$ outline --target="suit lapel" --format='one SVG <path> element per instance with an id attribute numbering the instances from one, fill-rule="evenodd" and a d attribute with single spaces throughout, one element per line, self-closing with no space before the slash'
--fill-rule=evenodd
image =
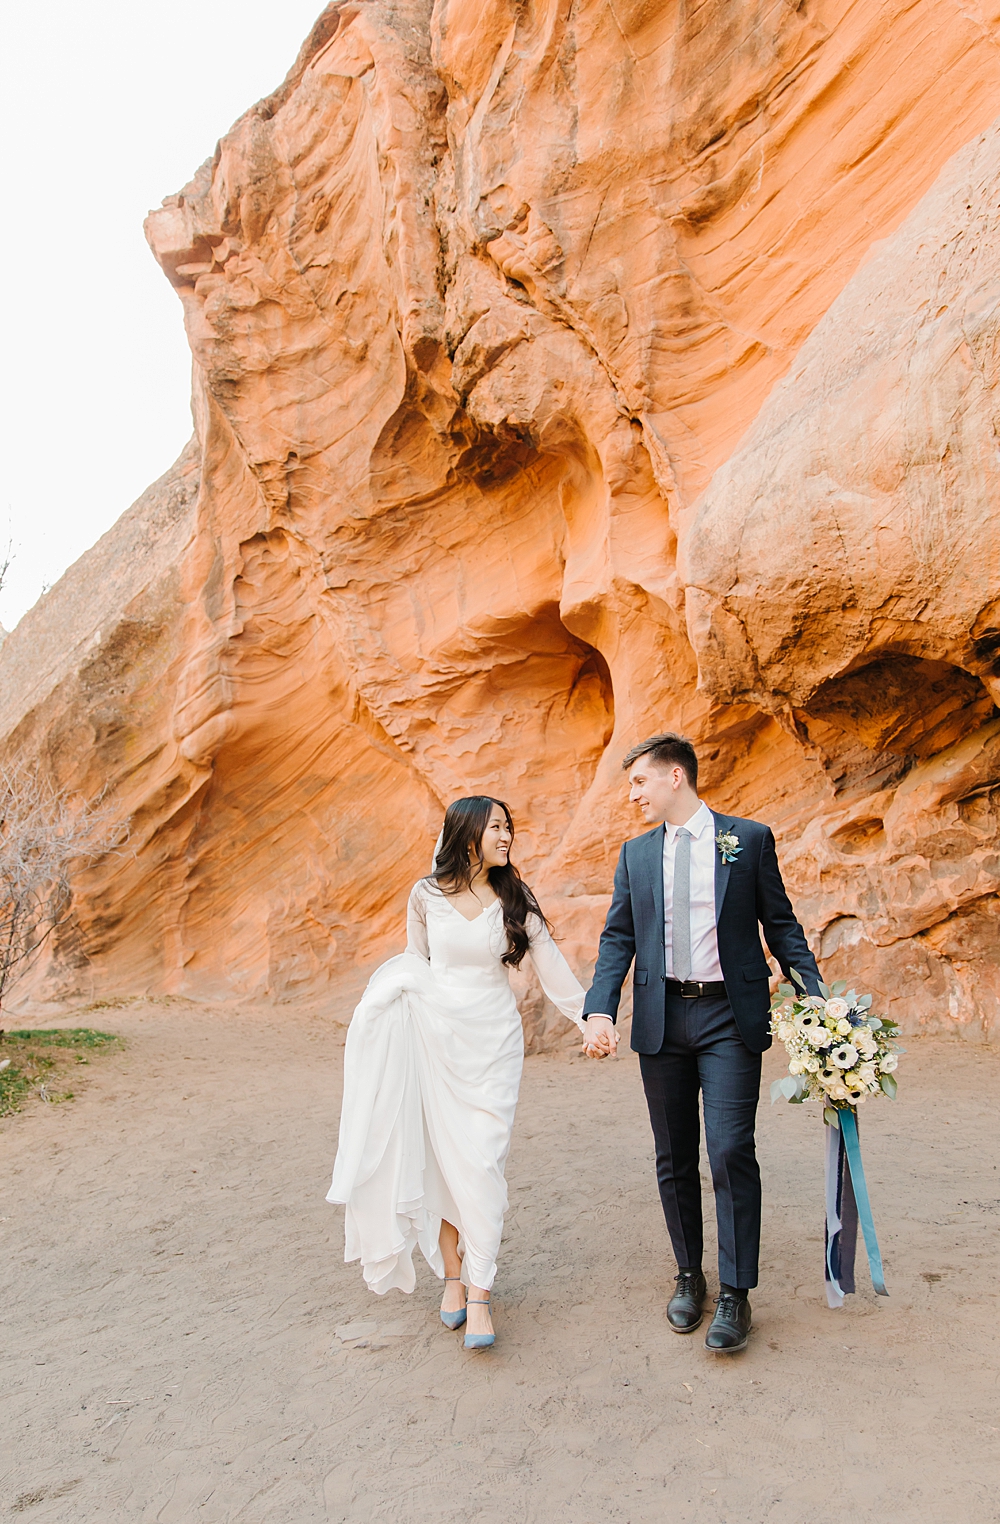
<path id="1" fill-rule="evenodd" d="M 665 833 L 665 827 L 661 824 L 649 838 L 649 869 L 658 934 L 662 944 L 664 934 L 664 898 L 663 875 L 663 856 Z"/>
<path id="2" fill-rule="evenodd" d="M 713 841 L 715 853 L 715 918 L 718 925 L 729 881 L 731 864 L 723 861 L 721 853 Z M 715 836 L 721 831 L 728 830 L 732 822 L 731 818 L 721 816 L 712 811 L 715 828 Z"/>

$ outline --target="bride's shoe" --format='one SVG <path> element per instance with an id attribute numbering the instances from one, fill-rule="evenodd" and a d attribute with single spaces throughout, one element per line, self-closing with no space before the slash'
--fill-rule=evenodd
<path id="1" fill-rule="evenodd" d="M 467 1332 L 464 1338 L 464 1348 L 469 1349 L 479 1349 L 491 1347 L 495 1342 L 495 1333 L 483 1334 L 474 1334 Z M 470 1305 L 481 1305 L 490 1306 L 491 1299 L 487 1297 L 485 1301 L 478 1299 L 472 1299 Z"/>
<path id="2" fill-rule="evenodd" d="M 465 1307 L 451 1311 L 441 1310 L 440 1317 L 445 1326 L 454 1331 L 461 1327 L 467 1321 L 467 1312 Z M 446 1283 L 450 1281 L 460 1281 L 461 1277 L 444 1277 Z"/>

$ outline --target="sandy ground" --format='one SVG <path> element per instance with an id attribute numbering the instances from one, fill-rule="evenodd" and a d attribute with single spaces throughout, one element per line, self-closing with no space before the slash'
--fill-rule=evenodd
<path id="1" fill-rule="evenodd" d="M 317 1521 L 474 1521 L 478 1524 L 688 1524 L 832 1524 L 1000 1520 L 998 1053 L 938 1040 L 909 1043 L 898 1102 L 867 1107 L 862 1134 L 892 1298 L 861 1291 L 841 1313 L 826 1310 L 821 1288 L 821 1125 L 813 1109 L 762 1105 L 760 1133 L 765 1189 L 764 1261 L 749 1352 L 724 1361 L 669 1331 L 663 1314 L 672 1270 L 651 1170 L 650 1142 L 635 1059 L 598 1065 L 566 1054 L 528 1059 L 509 1173 L 512 1198 L 496 1299 L 497 1348 L 472 1355 L 437 1320 L 438 1286 L 422 1264 L 415 1295 L 374 1299 L 342 1257 L 342 1213 L 324 1204 L 338 1117 L 343 1028 L 285 1011 L 215 1014 L 184 1005 L 143 1005 L 66 1019 L 124 1033 L 128 1050 L 93 1065 L 81 1098 L 4 1120 L 0 1234 L 4 1247 L 0 1513 L 42 1524 L 265 1524 Z"/>

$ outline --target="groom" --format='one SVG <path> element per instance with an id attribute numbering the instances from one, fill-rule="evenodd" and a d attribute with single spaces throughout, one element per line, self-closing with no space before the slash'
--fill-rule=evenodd
<path id="1" fill-rule="evenodd" d="M 706 1139 L 716 1199 L 721 1290 L 705 1343 L 710 1351 L 729 1354 L 746 1348 L 751 1321 L 748 1291 L 757 1285 L 762 1190 L 753 1140 L 763 1052 L 769 1047 L 769 972 L 758 926 L 786 975 L 795 967 L 812 993 L 818 993 L 819 973 L 782 883 L 771 830 L 762 824 L 712 812 L 697 795 L 698 762 L 690 741 L 668 732 L 634 746 L 622 763 L 629 776 L 631 800 L 654 829 L 622 846 L 592 985 L 585 999 L 588 1052 L 597 1057 L 613 1055 L 618 1041 L 614 1026 L 622 985 L 634 958 L 632 1046 L 637 1052 L 655 1142 L 658 1186 L 679 1273 L 666 1315 L 675 1332 L 691 1333 L 701 1324 L 707 1288 L 702 1268 L 703 1235 L 699 1158 L 699 1091 L 703 1099 Z"/>

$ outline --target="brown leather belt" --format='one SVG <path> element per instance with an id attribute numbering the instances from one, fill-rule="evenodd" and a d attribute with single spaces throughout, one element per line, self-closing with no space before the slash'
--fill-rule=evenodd
<path id="1" fill-rule="evenodd" d="M 678 981 L 667 977 L 665 981 L 667 990 L 686 999 L 693 999 L 705 996 L 723 996 L 727 993 L 724 981 Z"/>

